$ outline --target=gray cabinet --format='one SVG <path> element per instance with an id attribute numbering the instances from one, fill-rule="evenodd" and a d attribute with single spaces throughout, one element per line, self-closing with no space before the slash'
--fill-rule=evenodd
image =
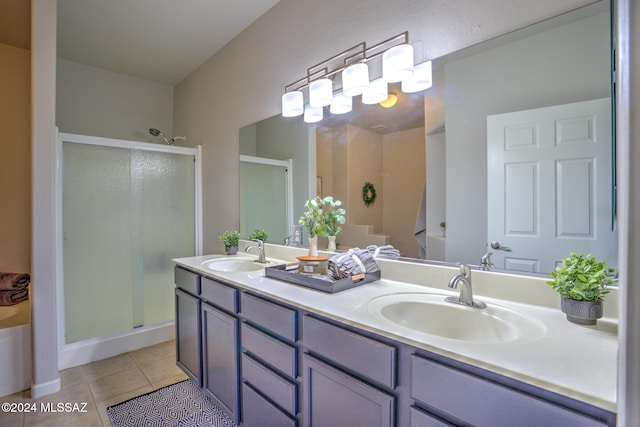
<path id="1" fill-rule="evenodd" d="M 584 427 L 604 427 L 608 424 L 603 420 L 596 419 L 534 396 L 452 367 L 414 354 L 411 358 L 412 379 L 411 394 L 416 401 L 437 409 L 445 417 L 449 417 L 457 425 L 473 425 L 478 427 L 509 426 L 536 427 L 540 426 L 553 427 L 577 426 Z M 432 426 L 427 421 L 414 423 L 412 418 L 412 426 Z"/>
<path id="2" fill-rule="evenodd" d="M 299 409 L 298 358 L 297 344 L 298 316 L 296 310 L 268 300 L 243 292 L 240 297 L 241 313 L 244 322 L 241 327 L 242 361 L 242 394 L 243 404 L 242 415 L 243 427 L 262 427 L 266 425 L 281 426 L 297 426 Z"/>
<path id="3" fill-rule="evenodd" d="M 319 360 L 308 354 L 304 354 L 303 363 L 305 383 L 304 387 L 306 415 L 306 426 L 311 427 L 370 427 L 374 426 L 385 427 L 395 426 L 395 397 L 391 394 L 384 392 L 361 380 Z"/>
<path id="4" fill-rule="evenodd" d="M 439 355 L 305 311 L 220 281 L 176 267 L 176 332 L 177 364 L 223 407 L 228 415 L 243 427 L 373 427 L 407 426 L 411 427 L 492 426 L 563 426 L 602 427 L 615 425 L 615 414 L 573 399 Z"/>
<path id="5" fill-rule="evenodd" d="M 176 362 L 179 367 L 200 386 L 202 385 L 201 341 L 200 300 L 198 296 L 200 292 L 200 276 L 183 269 L 175 268 L 175 282 L 177 286 L 175 293 L 176 344 Z"/>
<path id="6" fill-rule="evenodd" d="M 222 406 L 226 414 L 237 424 L 239 420 L 239 369 L 237 343 L 238 337 L 238 319 L 206 303 L 202 303 L 202 339 L 203 355 L 202 359 L 203 371 L 203 388 L 210 396 Z"/>

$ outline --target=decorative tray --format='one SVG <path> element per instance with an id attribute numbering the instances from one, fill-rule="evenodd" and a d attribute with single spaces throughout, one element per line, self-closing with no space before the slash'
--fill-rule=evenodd
<path id="1" fill-rule="evenodd" d="M 381 279 L 381 272 L 377 271 L 372 273 L 361 274 L 338 280 L 333 280 L 327 275 L 320 276 L 300 274 L 297 269 L 293 269 L 287 270 L 284 264 L 265 268 L 265 276 L 321 291 L 329 293 L 335 293 L 349 289 L 371 282 Z"/>

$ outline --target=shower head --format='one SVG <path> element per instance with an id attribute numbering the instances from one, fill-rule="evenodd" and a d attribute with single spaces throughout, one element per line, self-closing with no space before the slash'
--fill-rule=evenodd
<path id="1" fill-rule="evenodd" d="M 174 141 L 175 138 L 174 138 L 170 140 L 159 130 L 155 128 L 150 128 L 149 131 L 150 134 L 154 136 L 160 136 L 163 138 L 167 145 L 173 145 Z"/>

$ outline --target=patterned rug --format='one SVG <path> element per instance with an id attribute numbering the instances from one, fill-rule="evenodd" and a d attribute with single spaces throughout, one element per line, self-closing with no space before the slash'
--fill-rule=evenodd
<path id="1" fill-rule="evenodd" d="M 190 381 L 190 380 L 186 380 L 131 399 L 107 408 L 113 427 L 135 427 L 139 426 L 152 427 L 163 427 L 167 426 L 176 427 L 201 426 L 235 427 L 234 423 L 224 414 L 220 408 L 205 395 Z"/>

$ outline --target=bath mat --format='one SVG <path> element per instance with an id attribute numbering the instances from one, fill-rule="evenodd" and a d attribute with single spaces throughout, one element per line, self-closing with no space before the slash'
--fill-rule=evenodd
<path id="1" fill-rule="evenodd" d="M 107 409 L 113 427 L 135 427 L 139 426 L 152 427 L 177 427 L 200 426 L 235 427 L 234 423 L 223 413 L 221 409 L 189 380 L 180 382 L 131 399 L 113 406 Z"/>

